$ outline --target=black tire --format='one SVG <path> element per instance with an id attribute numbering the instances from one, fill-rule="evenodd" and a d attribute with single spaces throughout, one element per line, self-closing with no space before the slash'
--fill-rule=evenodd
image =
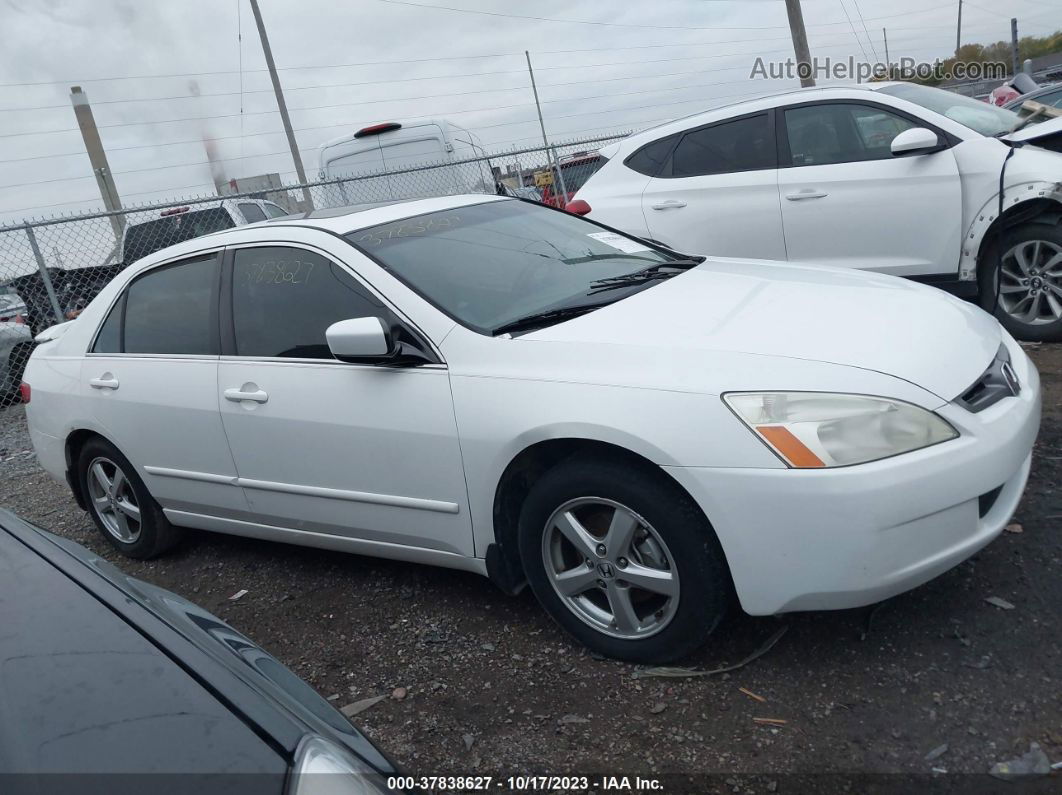
<path id="1" fill-rule="evenodd" d="M 1062 341 L 1062 316 L 1053 321 L 1029 322 L 1021 320 L 1018 301 L 1024 294 L 997 295 L 997 275 L 1000 266 L 999 257 L 1001 243 L 1008 252 L 1019 246 L 1042 241 L 1040 260 L 1031 267 L 1037 273 L 1023 274 L 1026 285 L 1008 275 L 1004 277 L 1003 286 L 1039 288 L 1040 307 L 1047 307 L 1047 294 L 1052 294 L 1055 301 L 1062 305 L 1062 266 L 1051 269 L 1058 276 L 1050 275 L 1046 278 L 1035 266 L 1042 263 L 1049 252 L 1062 249 L 1062 227 L 1048 223 L 1029 222 L 1005 231 L 1002 242 L 998 236 L 987 245 L 981 255 L 978 270 L 979 303 L 982 308 L 993 314 L 1010 333 L 1019 340 L 1049 342 Z M 1017 263 L 1011 259 L 1004 263 L 1004 272 L 1017 272 Z M 1044 309 L 1044 316 L 1050 310 Z"/>
<path id="2" fill-rule="evenodd" d="M 176 546 L 184 536 L 183 529 L 173 526 L 166 518 L 157 502 L 153 499 L 134 467 L 116 447 L 104 439 L 97 437 L 86 442 L 79 454 L 77 464 L 77 478 L 89 512 L 100 533 L 125 556 L 136 559 L 148 559 L 162 554 Z M 135 505 L 139 510 L 139 530 L 131 541 L 122 540 L 108 527 L 106 517 L 93 501 L 93 490 L 97 485 L 89 486 L 90 467 L 96 461 L 107 461 L 120 468 L 135 499 Z"/>
<path id="3" fill-rule="evenodd" d="M 619 459 L 579 456 L 565 460 L 546 472 L 532 487 L 522 507 L 518 527 L 520 554 L 529 584 L 541 604 L 562 627 L 591 650 L 609 657 L 640 663 L 666 663 L 683 657 L 701 646 L 723 618 L 732 600 L 733 588 L 725 556 L 713 529 L 693 500 L 665 474 L 648 466 Z M 652 528 L 663 543 L 677 575 L 677 607 L 669 608 L 670 621 L 649 636 L 635 639 L 616 637 L 586 622 L 553 587 L 553 574 L 547 572 L 545 536 L 553 532 L 547 525 L 558 509 L 579 499 L 592 497 L 611 501 L 625 507 Z M 582 595 L 609 603 L 605 589 L 591 587 Z M 623 570 L 615 569 L 616 582 L 622 585 Z M 586 565 L 595 572 L 588 557 Z"/>

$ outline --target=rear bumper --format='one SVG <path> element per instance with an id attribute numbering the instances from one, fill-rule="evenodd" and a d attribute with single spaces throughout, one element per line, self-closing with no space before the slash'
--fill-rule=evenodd
<path id="1" fill-rule="evenodd" d="M 38 461 L 42 468 L 58 481 L 67 481 L 67 468 L 65 444 L 65 440 L 46 434 L 36 429 L 32 420 L 29 424 L 29 432 L 32 444 Z"/>
<path id="2" fill-rule="evenodd" d="M 868 464 L 830 470 L 667 468 L 697 501 L 715 528 L 727 557 L 741 605 L 749 614 L 762 615 L 801 610 L 841 609 L 868 605 L 920 585 L 961 562 L 997 537 L 1017 508 L 1030 471 L 1031 453 L 1040 421 L 1040 386 L 1035 367 L 1015 344 L 1012 354 L 1024 388 L 1019 396 L 1005 399 L 975 415 L 951 403 L 937 410 L 961 432 L 959 438 L 927 449 Z"/>

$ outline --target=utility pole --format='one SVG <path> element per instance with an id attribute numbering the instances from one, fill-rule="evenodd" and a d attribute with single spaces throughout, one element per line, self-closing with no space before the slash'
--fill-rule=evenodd
<path id="1" fill-rule="evenodd" d="M 882 28 L 883 36 L 884 46 L 886 58 L 885 57 L 887 72 L 887 76 L 891 78 L 891 62 L 889 56 L 887 37 L 887 31 L 885 27 Z"/>
<path id="2" fill-rule="evenodd" d="M 798 74 L 802 88 L 815 86 L 815 81 L 811 70 L 812 64 L 801 9 L 800 0 L 785 0 L 786 7 L 798 69 Z M 808 73 L 802 75 L 800 67 L 803 63 Z"/>
<path id="3" fill-rule="evenodd" d="M 116 213 L 109 216 L 116 242 L 121 242 L 126 217 L 118 212 L 122 209 L 120 200 L 87 96 L 80 86 L 72 86 L 70 96 L 75 115 L 98 187 L 107 212 Z"/>
<path id="4" fill-rule="evenodd" d="M 1011 18 L 1011 34 L 1012 56 L 1012 75 L 1016 76 L 1019 71 L 1019 50 L 1018 39 L 1017 18 Z"/>
<path id="5" fill-rule="evenodd" d="M 299 182 L 305 186 L 307 180 L 300 154 L 291 124 L 283 94 L 262 17 L 257 0 L 249 0 L 258 30 L 264 54 L 277 102 L 279 111 L 283 124 Z M 302 191 L 306 211 L 314 209 L 312 197 L 308 188 L 303 186 Z"/>
<path id="6" fill-rule="evenodd" d="M 535 80 L 532 66 L 529 51 L 525 50 L 525 55 L 527 63 L 542 135 L 543 141 L 547 156 L 552 163 L 555 173 L 556 178 L 565 202 L 567 202 L 568 196 L 562 173 L 558 162 L 556 156 L 555 150 L 550 146 L 546 133 Z"/>
<path id="7" fill-rule="evenodd" d="M 957 27 L 955 53 L 956 58 L 958 57 L 961 44 L 961 34 L 962 12 L 962 6 L 963 0 L 959 0 L 958 5 Z"/>

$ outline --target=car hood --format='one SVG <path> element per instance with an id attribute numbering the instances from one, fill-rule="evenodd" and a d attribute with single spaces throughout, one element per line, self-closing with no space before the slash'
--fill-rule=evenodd
<path id="1" fill-rule="evenodd" d="M 1062 134 L 1062 117 L 1058 117 L 1031 124 L 1015 132 L 1009 133 L 1000 137 L 1002 141 L 1027 143 L 1030 142 L 1041 142 Z"/>
<path id="2" fill-rule="evenodd" d="M 976 307 L 936 289 L 894 277 L 823 266 L 792 265 L 751 260 L 712 258 L 694 269 L 584 316 L 525 335 L 523 339 L 580 344 L 626 344 L 671 350 L 728 352 L 800 359 L 871 370 L 907 381 L 949 401 L 967 389 L 991 362 L 1002 341 L 1002 330 L 994 318 Z"/>
<path id="3" fill-rule="evenodd" d="M 175 593 L 129 576 L 94 553 L 69 539 L 54 535 L 28 524 L 4 509 L 0 509 L 0 543 L 6 532 L 37 549 L 54 566 L 64 552 L 90 570 L 77 582 L 94 594 L 96 588 L 115 587 L 134 605 L 142 607 L 234 675 L 253 692 L 249 695 L 230 691 L 223 695 L 239 709 L 259 719 L 274 710 L 286 713 L 304 726 L 349 748 L 382 773 L 394 771 L 394 765 L 374 744 L 307 684 L 260 647 L 214 615 Z M 273 731 L 272 742 L 290 745 L 291 753 L 307 729 L 292 728 L 283 735 Z M 138 632 L 177 659 L 178 654 L 168 649 L 166 639 L 151 635 L 146 625 L 134 625 Z M 50 570 L 49 565 L 39 558 L 42 569 Z M 267 721 L 276 730 L 278 721 Z M 115 623 L 125 624 L 113 616 Z"/>

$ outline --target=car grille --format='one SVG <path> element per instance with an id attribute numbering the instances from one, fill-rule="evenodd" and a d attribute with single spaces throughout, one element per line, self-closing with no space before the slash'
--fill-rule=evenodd
<path id="1" fill-rule="evenodd" d="M 1011 364 L 1010 355 L 1005 345 L 1001 345 L 991 364 L 974 383 L 954 401 L 972 413 L 977 413 L 1008 397 L 1017 396 L 1021 390 L 1021 385 Z"/>

